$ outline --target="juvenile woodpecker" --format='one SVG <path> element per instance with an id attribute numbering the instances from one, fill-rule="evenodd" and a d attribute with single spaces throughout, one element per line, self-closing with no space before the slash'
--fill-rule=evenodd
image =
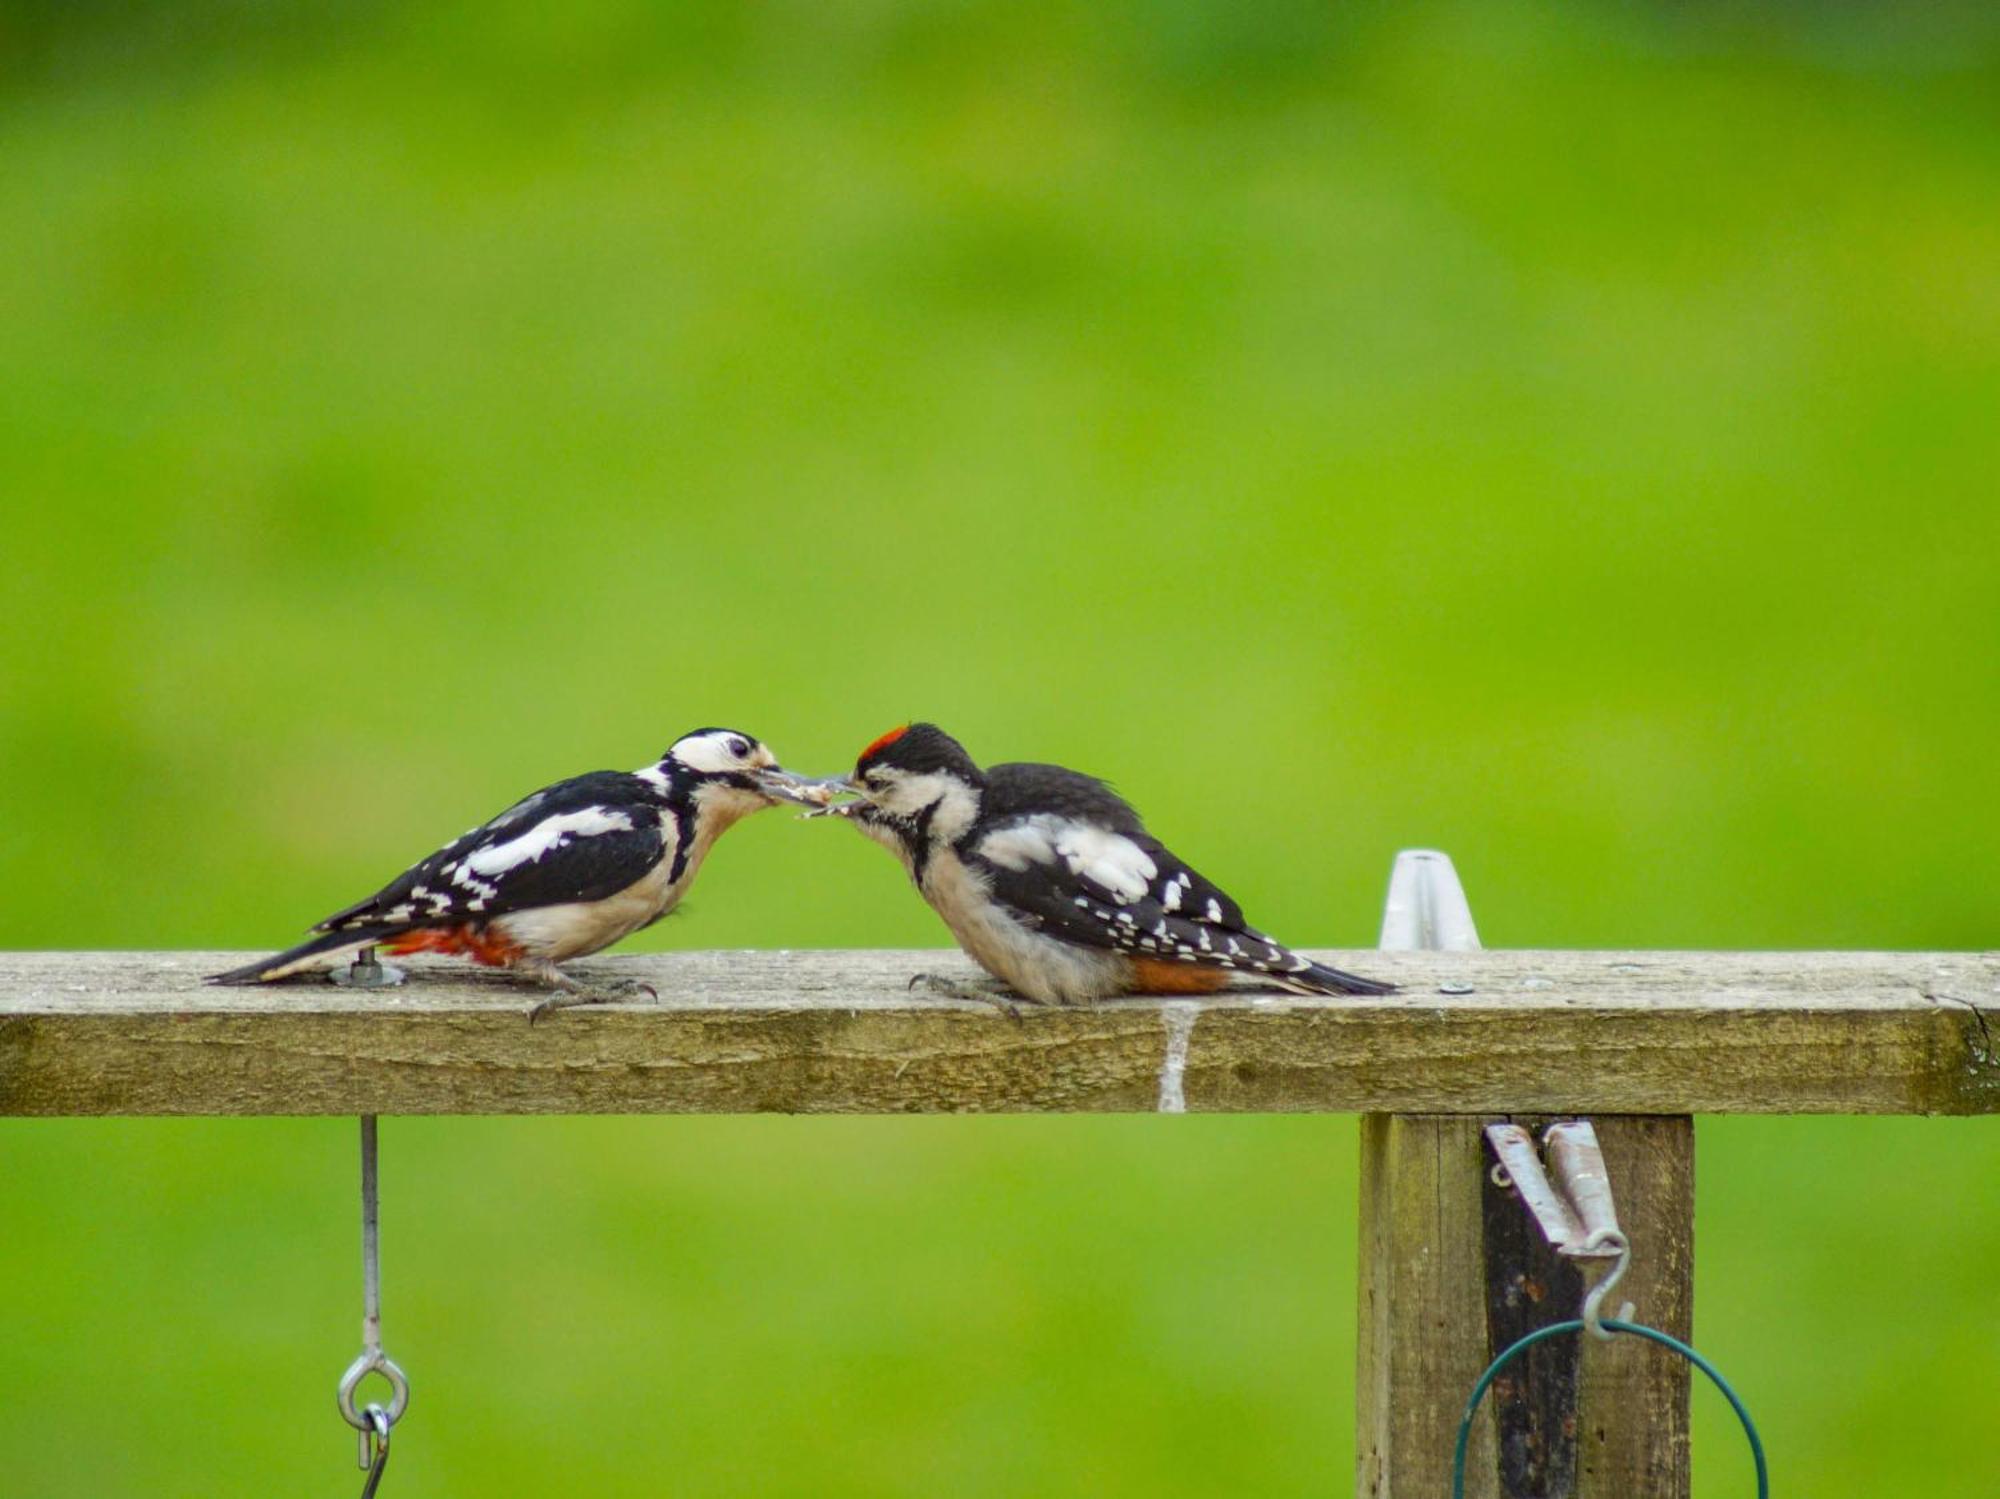
<path id="1" fill-rule="evenodd" d="M 677 739 L 657 762 L 633 772 L 597 771 L 555 783 L 525 798 L 414 865 L 375 894 L 318 922 L 312 939 L 272 957 L 209 978 L 218 985 L 269 982 L 336 964 L 364 946 L 378 945 L 391 954 L 432 953 L 463 955 L 480 964 L 510 969 L 571 996 L 536 1007 L 536 1011 L 612 997 L 590 992 L 556 966 L 563 961 L 597 952 L 668 914 L 686 892 L 715 840 L 742 817 L 787 800 L 823 805 L 827 793 L 782 770 L 770 750 L 749 733 L 708 727 Z"/>
<path id="2" fill-rule="evenodd" d="M 841 785 L 861 799 L 826 809 L 892 850 L 968 956 L 1018 994 L 1036 1002 L 1072 1004 L 1124 993 L 1199 993 L 1218 989 L 1237 973 L 1260 976 L 1299 993 L 1382 994 L 1395 987 L 1317 964 L 1248 926 L 1237 903 L 1149 835 L 1135 810 L 1099 780 L 1058 766 L 1018 762 L 981 769 L 960 744 L 934 725 L 918 723 L 889 731 L 863 750 L 851 779 Z"/>

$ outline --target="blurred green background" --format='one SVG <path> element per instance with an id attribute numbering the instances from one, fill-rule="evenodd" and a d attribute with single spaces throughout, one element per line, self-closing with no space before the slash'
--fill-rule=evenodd
<path id="1" fill-rule="evenodd" d="M 1098 3 L 62 4 L 0 3 L 1 944 L 38 947 L 272 946 L 532 786 L 586 767 L 639 765 L 693 725 L 742 725 L 815 771 L 913 714 L 943 721 L 984 758 L 1054 757 L 1109 775 L 1266 926 L 1300 943 L 1368 944 L 1395 849 L 1449 848 L 1492 946 L 1993 947 L 2000 806 L 2000 33 L 1990 6 Z M 387 1121 L 387 1326 L 418 1391 L 385 1491 L 436 1496 L 1307 1496 L 1351 1488 L 1355 1130 L 1343 1119 L 756 1120 Z M 352 1493 L 351 1446 L 329 1397 L 357 1338 L 351 1121 L 0 1122 L 3 1488 L 10 1497 Z M 1790 1495 L 1983 1496 L 2000 1491 L 2000 1132 L 1991 1121 L 1726 1120 L 1702 1124 L 1698 1340 L 1747 1394 Z M 943 933 L 878 849 L 774 815 L 733 833 L 682 914 L 630 946 L 933 945 Z M 1698 1492 L 1748 1492 L 1728 1413 L 1698 1393 Z"/>

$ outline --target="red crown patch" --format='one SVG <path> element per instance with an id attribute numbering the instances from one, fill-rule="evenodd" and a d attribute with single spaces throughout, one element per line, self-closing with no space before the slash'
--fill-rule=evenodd
<path id="1" fill-rule="evenodd" d="M 866 746 L 857 759 L 857 763 L 865 762 L 897 741 L 907 732 L 909 725 L 905 724 L 888 731 Z"/>

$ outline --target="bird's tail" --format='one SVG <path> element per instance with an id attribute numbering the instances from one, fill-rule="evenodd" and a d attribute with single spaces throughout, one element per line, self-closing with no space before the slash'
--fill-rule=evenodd
<path id="1" fill-rule="evenodd" d="M 305 972 L 331 968 L 350 953 L 394 935 L 407 928 L 393 925 L 373 925 L 324 933 L 276 955 L 206 978 L 205 982 L 218 985 L 242 985 L 278 981 Z"/>
<path id="2" fill-rule="evenodd" d="M 1295 992 L 1311 994 L 1382 995 L 1395 992 L 1396 985 L 1359 976 L 1293 955 L 1298 966 L 1274 975 L 1281 983 Z"/>

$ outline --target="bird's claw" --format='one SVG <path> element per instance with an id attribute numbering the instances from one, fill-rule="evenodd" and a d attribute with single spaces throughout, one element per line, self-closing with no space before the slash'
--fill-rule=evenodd
<path id="1" fill-rule="evenodd" d="M 651 1002 L 658 1002 L 658 991 L 651 985 L 642 981 L 626 981 L 611 985 L 550 995 L 530 1007 L 527 1018 L 531 1028 L 551 1012 L 563 1009 L 633 1001 L 643 994 Z"/>
<path id="2" fill-rule="evenodd" d="M 996 984 L 988 986 L 975 981 L 969 982 L 938 973 L 921 972 L 912 976 L 905 988 L 912 992 L 921 987 L 937 995 L 992 1005 L 1002 1010 L 1018 1024 L 1022 1019 L 1017 996 L 1011 990 Z"/>

